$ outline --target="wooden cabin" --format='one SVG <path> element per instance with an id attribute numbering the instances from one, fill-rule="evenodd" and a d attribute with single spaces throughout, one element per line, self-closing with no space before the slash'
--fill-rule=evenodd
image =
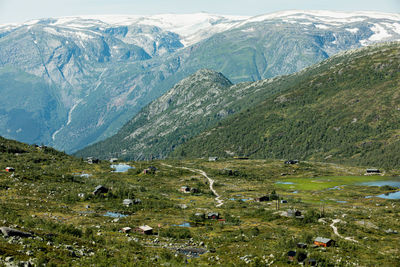
<path id="1" fill-rule="evenodd" d="M 186 186 L 180 186 L 182 187 L 178 190 L 181 192 L 186 193 L 190 193 L 190 189 L 191 191 L 190 187 Z"/>
<path id="2" fill-rule="evenodd" d="M 123 205 L 127 207 L 131 206 L 134 202 L 133 201 L 132 199 L 124 199 L 123 201 Z"/>
<path id="3" fill-rule="evenodd" d="M 289 160 L 285 161 L 285 164 L 298 164 L 299 162 L 299 160 Z"/>
<path id="4" fill-rule="evenodd" d="M 297 247 L 302 249 L 306 249 L 307 248 L 307 244 L 303 243 L 297 243 Z"/>
<path id="5" fill-rule="evenodd" d="M 153 232 L 153 228 L 147 225 L 144 225 L 139 227 L 135 230 L 138 232 L 145 235 L 151 235 Z"/>
<path id="6" fill-rule="evenodd" d="M 7 172 L 15 172 L 15 168 L 11 167 L 6 167 L 5 170 Z"/>
<path id="7" fill-rule="evenodd" d="M 88 157 L 86 160 L 87 163 L 90 164 L 97 164 L 101 161 L 99 159 L 91 157 Z"/>
<path id="8" fill-rule="evenodd" d="M 96 195 L 108 193 L 109 189 L 101 185 L 97 186 L 93 192 L 93 195 Z"/>
<path id="9" fill-rule="evenodd" d="M 154 174 L 157 170 L 157 168 L 153 166 L 150 166 L 142 171 L 144 172 L 142 173 L 147 174 Z"/>
<path id="10" fill-rule="evenodd" d="M 294 261 L 296 256 L 296 251 L 289 251 L 288 254 L 288 260 L 290 261 Z"/>
<path id="11" fill-rule="evenodd" d="M 366 172 L 368 174 L 380 174 L 380 170 L 378 169 L 367 169 Z"/>
<path id="12" fill-rule="evenodd" d="M 287 212 L 288 217 L 297 217 L 302 215 L 301 212 L 301 211 L 293 209 L 288 209 Z"/>
<path id="13" fill-rule="evenodd" d="M 314 243 L 315 245 L 325 247 L 329 247 L 333 245 L 334 243 L 334 241 L 332 239 L 320 237 L 316 237 L 318 238 L 315 238 Z"/>
<path id="14" fill-rule="evenodd" d="M 208 161 L 210 162 L 214 162 L 218 160 L 218 157 L 209 157 Z"/>
<path id="15" fill-rule="evenodd" d="M 211 212 L 207 214 L 207 218 L 210 219 L 219 219 L 220 217 L 219 218 L 219 213 L 215 212 Z"/>
<path id="16" fill-rule="evenodd" d="M 131 232 L 132 228 L 130 227 L 125 227 L 120 230 L 122 231 L 120 232 L 127 233 Z"/>
<path id="17" fill-rule="evenodd" d="M 268 196 L 264 196 L 256 198 L 255 199 L 256 202 L 261 202 L 270 201 L 270 197 Z"/>

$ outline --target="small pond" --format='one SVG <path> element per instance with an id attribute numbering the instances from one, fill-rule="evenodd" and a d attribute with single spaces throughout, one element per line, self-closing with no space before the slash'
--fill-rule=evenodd
<path id="1" fill-rule="evenodd" d="M 184 227 L 188 227 L 188 228 L 192 227 L 190 223 L 188 222 L 184 222 L 184 223 L 177 225 L 171 225 L 173 226 Z"/>
<path id="2" fill-rule="evenodd" d="M 231 198 L 228 200 L 230 200 L 234 201 L 239 200 L 243 202 L 245 202 L 250 200 L 252 199 L 244 199 L 246 198 L 240 199 Z"/>
<path id="3" fill-rule="evenodd" d="M 291 182 L 278 181 L 274 184 L 281 184 L 288 185 L 292 185 L 295 183 Z"/>
<path id="4" fill-rule="evenodd" d="M 103 216 L 115 218 L 119 218 L 128 217 L 128 215 L 120 214 L 122 213 L 110 212 L 106 212 Z"/>
<path id="5" fill-rule="evenodd" d="M 130 169 L 132 169 L 136 168 L 126 164 L 114 164 L 110 166 L 111 168 L 116 169 L 112 172 L 121 173 L 126 172 Z"/>
<path id="6" fill-rule="evenodd" d="M 400 188 L 400 180 L 388 180 L 386 181 L 382 181 L 364 182 L 359 184 L 359 185 L 370 186 L 390 186 Z"/>
<path id="7" fill-rule="evenodd" d="M 342 188 L 339 188 L 343 186 L 344 185 L 339 185 L 341 186 L 337 186 L 330 188 L 327 189 L 330 190 L 342 190 Z"/>
<path id="8" fill-rule="evenodd" d="M 380 181 L 368 182 L 360 183 L 360 185 L 369 186 L 388 186 L 400 188 L 400 180 L 388 180 L 386 181 Z M 376 197 L 386 199 L 400 199 L 400 191 L 396 191 L 398 192 L 386 193 L 388 194 L 381 194 L 374 197 Z M 368 196 L 365 198 L 370 198 L 375 196 Z"/>
<path id="9" fill-rule="evenodd" d="M 378 195 L 377 197 L 385 199 L 400 199 L 400 191 L 396 191 L 398 192 L 394 192 L 385 194 Z"/>

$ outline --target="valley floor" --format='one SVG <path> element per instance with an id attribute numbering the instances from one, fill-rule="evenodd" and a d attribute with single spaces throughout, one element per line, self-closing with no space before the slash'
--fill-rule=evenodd
<path id="1" fill-rule="evenodd" d="M 0 265 L 10 265 L 22 262 L 51 265 L 100 266 L 206 266 L 218 264 L 225 266 L 279 266 L 296 265 L 300 262 L 311 265 L 315 263 L 319 266 L 396 266 L 400 261 L 400 203 L 398 199 L 385 199 L 376 196 L 400 190 L 392 186 L 367 186 L 364 182 L 400 181 L 395 172 L 388 172 L 383 175 L 364 176 L 364 168 L 319 163 L 303 162 L 291 165 L 277 160 L 223 160 L 212 162 L 204 160 L 128 162 L 133 168 L 124 173 L 113 172 L 108 162 L 89 164 L 81 160 L 65 159 L 50 164 L 52 156 L 43 154 L 30 159 L 14 157 L 8 160 L 1 158 L 1 168 L 13 164 L 16 172 L 0 172 L 0 225 L 29 233 L 31 237 L 7 237 L 0 234 Z M 322 247 L 313 244 L 316 237 L 328 238 L 335 241 L 332 246 Z M 153 229 L 150 235 L 140 234 L 138 227 L 148 225 Z M 98 194 L 92 194 L 98 184 L 108 189 Z M 123 204 L 125 199 L 131 199 L 133 203 Z M 264 196 L 266 201 L 255 201 Z"/>

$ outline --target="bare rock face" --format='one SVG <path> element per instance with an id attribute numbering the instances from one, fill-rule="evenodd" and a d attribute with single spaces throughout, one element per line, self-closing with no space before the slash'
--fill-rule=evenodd
<path id="1" fill-rule="evenodd" d="M 12 228 L 6 227 L 1 227 L 0 230 L 4 236 L 5 237 L 17 236 L 20 237 L 31 237 L 32 235 L 32 234 L 25 232 L 20 231 Z"/>

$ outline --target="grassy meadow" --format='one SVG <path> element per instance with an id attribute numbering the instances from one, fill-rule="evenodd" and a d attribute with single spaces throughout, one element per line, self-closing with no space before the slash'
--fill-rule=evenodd
<path id="1" fill-rule="evenodd" d="M 31 233 L 33 237 L 25 238 L 0 236 L 0 264 L 28 262 L 41 266 L 206 266 L 217 264 L 224 266 L 288 266 L 314 259 L 319 266 L 369 266 L 373 265 L 394 266 L 400 261 L 400 236 L 395 232 L 400 230 L 400 201 L 369 197 L 398 190 L 390 187 L 369 187 L 357 183 L 391 178 L 399 174 L 394 171 L 386 171 L 385 176 L 364 176 L 365 168 L 322 163 L 304 162 L 289 166 L 278 160 L 221 160 L 213 162 L 203 159 L 178 161 L 174 160 L 143 162 L 126 162 L 134 168 L 124 173 L 112 172 L 109 162 L 103 161 L 98 164 L 90 164 L 51 149 L 40 150 L 31 146 L 1 141 L 0 170 L 0 225 Z M 215 198 L 209 187 L 209 181 L 199 173 L 181 167 L 203 170 L 214 182 L 214 188 L 225 203 L 217 208 Z M 153 235 L 143 235 L 137 232 L 124 233 L 119 230 L 125 227 L 135 228 L 146 224 L 153 228 Z M 319 236 L 336 240 L 335 246 L 324 248 L 313 246 L 313 239 Z M 221 220 L 212 220 L 196 217 L 195 213 L 219 212 Z M 289 209 L 301 210 L 302 218 L 286 217 L 285 212 Z M 93 191 L 98 184 L 109 188 L 109 193 L 93 195 Z M 197 193 L 184 193 L 179 191 L 181 185 L 199 189 Z M 264 195 L 273 196 L 277 200 L 258 202 L 253 200 Z M 122 204 L 123 199 L 139 200 L 128 208 Z M 143 170 L 151 166 L 158 168 L 154 173 L 144 174 Z M 297 252 L 296 257 L 290 262 L 287 253 L 292 250 Z M 335 234 L 331 225 L 334 220 L 340 220 L 334 224 L 340 236 Z M 15 172 L 9 173 L 4 170 L 8 166 L 15 167 Z M 307 248 L 297 248 L 299 242 L 307 244 Z M 281 184 L 276 182 L 288 182 L 294 184 Z"/>

